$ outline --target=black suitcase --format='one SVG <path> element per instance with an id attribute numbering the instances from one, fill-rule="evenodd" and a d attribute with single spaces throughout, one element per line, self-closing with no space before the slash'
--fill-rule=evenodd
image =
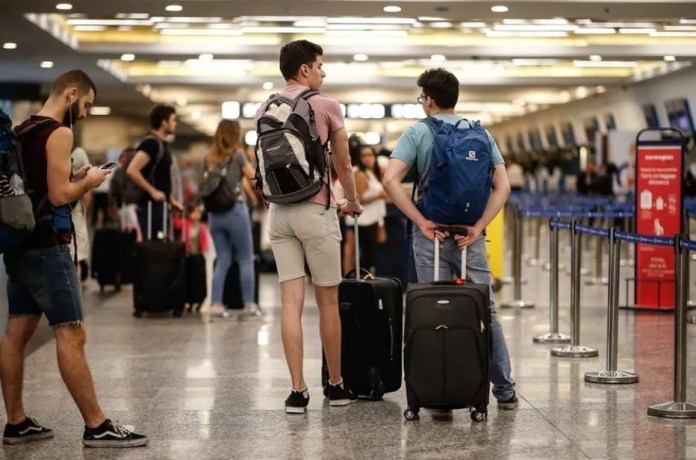
<path id="1" fill-rule="evenodd" d="M 225 283 L 223 291 L 223 303 L 227 309 L 244 309 L 244 304 L 241 288 L 240 273 L 239 265 L 236 259 L 233 259 L 225 279 Z M 254 272 L 255 284 L 254 301 L 258 304 L 259 292 L 259 256 L 254 256 Z"/>
<path id="2" fill-rule="evenodd" d="M 435 282 L 412 285 L 407 292 L 406 302 L 404 361 L 407 398 L 408 406 L 403 415 L 408 420 L 415 420 L 421 407 L 445 410 L 468 408 L 474 421 L 486 420 L 490 386 L 489 370 L 490 348 L 490 324 L 489 301 L 490 285 L 465 283 L 465 265 L 466 249 L 462 253 L 462 278 L 456 281 Z M 439 248 L 437 248 L 435 261 L 439 259 Z"/>
<path id="3" fill-rule="evenodd" d="M 368 275 L 363 279 L 350 276 L 361 272 L 359 267 L 357 271 L 349 273 L 339 286 L 339 312 L 341 320 L 341 366 L 342 376 L 347 387 L 358 396 L 380 401 L 385 393 L 397 391 L 401 387 L 402 375 L 402 358 L 401 354 L 402 338 L 403 297 L 401 283 L 397 278 L 373 278 L 371 274 L 363 270 Z M 322 380 L 324 387 L 328 384 L 329 376 L 325 358 L 323 355 Z M 359 261 L 358 253 L 357 228 L 356 229 L 356 261 Z"/>
<path id="4" fill-rule="evenodd" d="M 134 310 L 134 316 L 141 317 L 144 312 L 161 312 L 172 311 L 175 317 L 179 317 L 183 314 L 186 300 L 186 251 L 184 242 L 174 241 L 162 241 L 150 240 L 136 244 L 135 257 L 135 274 L 133 290 Z M 164 206 L 164 233 L 166 236 L 166 206 Z"/>
<path id="5" fill-rule="evenodd" d="M 136 233 L 132 231 L 125 231 L 115 228 L 102 228 L 96 230 L 93 239 L 91 263 L 92 267 L 91 272 L 92 278 L 96 279 L 103 294 L 105 285 L 113 285 L 118 292 L 123 285 L 133 283 L 132 275 L 135 267 L 134 256 L 136 241 Z"/>
<path id="6" fill-rule="evenodd" d="M 198 312 L 207 295 L 207 279 L 206 260 L 204 254 L 196 253 L 196 254 L 186 254 L 186 302 L 191 310 L 195 308 Z"/>

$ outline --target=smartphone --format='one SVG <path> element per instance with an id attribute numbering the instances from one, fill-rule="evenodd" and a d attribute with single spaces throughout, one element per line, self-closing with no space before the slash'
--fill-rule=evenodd
<path id="1" fill-rule="evenodd" d="M 437 230 L 444 232 L 449 232 L 450 236 L 458 235 L 467 236 L 468 232 L 467 228 L 463 227 L 441 226 L 436 228 L 438 229 Z"/>
<path id="2" fill-rule="evenodd" d="M 100 166 L 99 165 L 99 169 L 111 169 L 117 166 L 119 164 L 116 162 L 108 162 L 104 164 Z"/>

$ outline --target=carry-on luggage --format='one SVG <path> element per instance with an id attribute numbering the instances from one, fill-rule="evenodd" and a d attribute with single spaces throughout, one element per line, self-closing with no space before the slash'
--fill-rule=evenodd
<path id="1" fill-rule="evenodd" d="M 151 203 L 148 202 L 148 227 L 147 232 L 148 240 L 137 244 L 135 253 L 136 257 L 135 274 L 133 291 L 134 309 L 134 316 L 141 317 L 144 312 L 161 312 L 172 311 L 174 316 L 179 317 L 183 314 L 186 300 L 186 256 L 185 244 L 179 241 L 157 240 L 149 240 L 151 227 Z M 163 204 L 164 235 L 167 235 L 167 215 L 166 204 Z"/>
<path id="2" fill-rule="evenodd" d="M 200 311 L 201 306 L 207 296 L 207 277 L 206 260 L 204 255 L 199 253 L 186 255 L 186 302 L 190 311 Z"/>
<path id="3" fill-rule="evenodd" d="M 240 272 L 239 264 L 236 259 L 233 259 L 226 275 L 223 293 L 223 303 L 227 309 L 243 309 L 244 307 L 243 297 L 241 289 Z M 254 272 L 255 284 L 254 301 L 258 304 L 259 292 L 259 258 L 256 254 L 254 257 Z"/>
<path id="4" fill-rule="evenodd" d="M 132 275 L 135 267 L 134 256 L 136 241 L 136 233 L 132 231 L 126 231 L 116 228 L 102 228 L 96 230 L 93 238 L 91 262 L 91 272 L 92 278 L 96 279 L 100 287 L 102 294 L 106 285 L 113 285 L 118 292 L 122 285 L 129 284 L 133 282 Z"/>
<path id="5" fill-rule="evenodd" d="M 408 421 L 416 418 L 421 407 L 445 410 L 468 408 L 474 421 L 486 420 L 490 386 L 489 371 L 490 341 L 489 285 L 466 283 L 466 247 L 462 252 L 462 277 L 455 281 L 438 281 L 439 242 L 435 239 L 435 282 L 412 285 L 407 292 L 406 301 L 404 361 L 408 408 L 404 412 L 404 416 Z"/>
<path id="6" fill-rule="evenodd" d="M 401 282 L 396 278 L 375 278 L 368 272 L 359 268 L 358 222 L 355 218 L 356 257 L 357 269 L 346 275 L 339 286 L 339 312 L 341 320 L 341 369 L 343 379 L 347 387 L 357 396 L 379 401 L 385 393 L 397 391 L 401 387 L 402 373 L 402 356 L 401 358 L 403 301 Z M 325 356 L 323 356 L 322 379 L 325 388 L 328 383 L 329 377 Z"/>

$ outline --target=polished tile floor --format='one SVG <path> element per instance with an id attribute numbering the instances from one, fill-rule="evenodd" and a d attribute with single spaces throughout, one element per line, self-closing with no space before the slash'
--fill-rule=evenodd
<path id="1" fill-rule="evenodd" d="M 280 338 L 278 289 L 275 275 L 262 275 L 261 303 L 268 313 L 262 321 L 205 322 L 198 314 L 176 319 L 166 316 L 138 319 L 131 317 L 131 290 L 101 297 L 93 284 L 85 286 L 88 336 L 88 355 L 100 401 L 107 415 L 150 435 L 149 447 L 129 450 L 92 450 L 81 447 L 82 421 L 57 371 L 54 343 L 48 333 L 36 339 L 26 365 L 26 404 L 31 414 L 56 431 L 55 439 L 0 450 L 0 457 L 24 459 L 131 458 L 135 459 L 320 458 L 468 458 L 477 459 L 696 458 L 696 422 L 648 417 L 647 405 L 672 400 L 673 316 L 663 313 L 620 312 L 619 368 L 639 372 L 640 383 L 633 385 L 604 385 L 584 383 L 583 373 L 605 367 L 606 287 L 582 286 L 582 344 L 599 348 L 599 358 L 573 359 L 550 357 L 550 345 L 532 344 L 532 337 L 548 332 L 548 272 L 525 263 L 523 297 L 538 304 L 529 310 L 499 310 L 508 341 L 521 404 L 516 411 L 500 412 L 491 404 L 488 421 L 474 424 L 464 410 L 445 416 L 423 410 L 419 421 L 406 422 L 402 415 L 406 403 L 404 389 L 386 396 L 383 402 L 361 401 L 346 408 L 329 408 L 320 394 L 320 349 L 317 312 L 308 299 L 304 320 L 306 371 L 311 397 L 308 415 L 288 416 L 282 410 L 290 386 Z M 569 276 L 561 275 L 561 332 L 569 332 Z M 689 394 L 696 399 L 696 364 L 689 370 Z M 689 326 L 689 345 L 696 354 L 696 326 Z M 512 286 L 506 286 L 497 296 L 498 301 L 511 298 Z M 583 264 L 593 266 L 593 250 L 586 251 Z M 561 262 L 569 263 L 569 252 L 562 253 Z"/>

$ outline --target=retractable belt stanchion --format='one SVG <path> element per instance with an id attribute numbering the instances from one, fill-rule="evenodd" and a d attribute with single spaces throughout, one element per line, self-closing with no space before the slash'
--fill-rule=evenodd
<path id="1" fill-rule="evenodd" d="M 551 332 L 540 336 L 534 337 L 533 343 L 570 343 L 570 336 L 558 332 L 559 328 L 559 316 L 558 312 L 559 306 L 559 227 L 570 228 L 570 225 L 556 220 L 549 220 L 550 234 L 549 238 L 550 242 L 550 295 L 549 318 Z"/>
<path id="2" fill-rule="evenodd" d="M 514 300 L 502 303 L 502 308 L 534 308 L 534 303 L 528 302 L 521 299 L 522 271 L 522 257 L 521 253 L 522 249 L 522 236 L 523 231 L 522 224 L 522 217 L 519 207 L 514 207 L 515 217 L 513 248 L 512 258 L 513 256 Z"/>
<path id="3" fill-rule="evenodd" d="M 536 220 L 535 242 L 534 251 L 534 255 L 527 263 L 531 266 L 536 266 L 543 265 L 544 261 L 541 259 L 540 250 L 541 229 L 542 225 L 542 219 L 540 218 Z"/>
<path id="4" fill-rule="evenodd" d="M 686 239 L 684 234 L 677 234 L 674 241 L 675 255 L 675 281 L 676 285 L 675 302 L 675 328 L 674 373 L 674 401 L 648 406 L 648 415 L 670 418 L 696 418 L 696 404 L 686 402 L 687 350 L 687 302 L 689 287 L 689 250 L 696 251 L 696 243 Z"/>
<path id="5" fill-rule="evenodd" d="M 586 285 L 607 285 L 609 281 L 608 277 L 602 276 L 603 270 L 603 249 L 604 238 L 597 238 L 595 242 L 595 270 L 594 277 L 586 281 Z"/>
<path id="6" fill-rule="evenodd" d="M 637 383 L 639 379 L 638 375 L 634 373 L 617 369 L 618 353 L 618 323 L 619 301 L 620 279 L 620 243 L 616 238 L 614 228 L 609 228 L 609 276 L 608 299 L 607 332 L 606 366 L 604 370 L 585 373 L 585 381 L 595 383 L 619 384 L 620 383 Z M 604 238 L 600 238 L 598 242 Z"/>
<path id="7" fill-rule="evenodd" d="M 572 249 L 571 252 L 571 300 L 570 304 L 571 316 L 571 341 L 570 346 L 554 348 L 550 351 L 552 356 L 563 357 L 574 357 L 579 358 L 594 357 L 598 356 L 598 350 L 596 349 L 579 345 L 580 337 L 580 277 L 582 253 L 582 242 L 581 235 L 576 229 L 577 223 L 573 221 L 570 228 Z"/>

